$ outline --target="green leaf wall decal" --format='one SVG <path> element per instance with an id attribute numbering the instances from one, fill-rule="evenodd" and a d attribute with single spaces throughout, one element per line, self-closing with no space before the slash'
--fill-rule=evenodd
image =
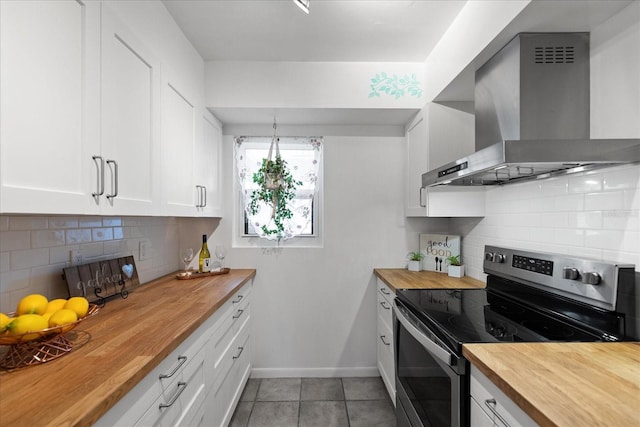
<path id="1" fill-rule="evenodd" d="M 418 98 L 422 96 L 422 89 L 415 73 L 410 76 L 406 74 L 399 79 L 397 75 L 389 76 L 384 71 L 375 75 L 371 80 L 369 98 L 380 97 L 382 93 L 392 96 L 398 99 L 407 93 L 411 96 L 418 97 Z"/>

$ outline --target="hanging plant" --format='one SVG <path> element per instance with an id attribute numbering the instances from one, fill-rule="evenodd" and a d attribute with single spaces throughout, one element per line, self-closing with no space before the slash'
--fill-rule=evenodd
<path id="1" fill-rule="evenodd" d="M 276 126 L 274 121 L 274 134 L 269 152 L 268 157 L 263 159 L 260 169 L 253 174 L 253 182 L 258 185 L 258 189 L 252 191 L 247 209 L 251 215 L 256 215 L 265 204 L 271 209 L 271 221 L 261 226 L 262 232 L 268 236 L 282 236 L 285 230 L 285 221 L 292 218 L 293 214 L 288 203 L 295 198 L 297 186 L 303 185 L 301 181 L 296 181 L 288 170 L 286 161 L 282 159 L 279 152 L 278 139 L 275 134 Z M 275 158 L 271 158 L 275 149 Z"/>

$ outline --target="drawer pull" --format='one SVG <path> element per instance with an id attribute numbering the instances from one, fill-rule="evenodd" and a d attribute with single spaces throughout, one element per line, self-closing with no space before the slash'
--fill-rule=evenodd
<path id="1" fill-rule="evenodd" d="M 494 414 L 497 419 L 506 427 L 510 427 L 509 423 L 499 414 L 495 407 L 497 403 L 495 399 L 491 398 L 493 399 L 487 399 L 485 400 L 485 404 L 492 414 Z"/>
<path id="2" fill-rule="evenodd" d="M 380 338 L 384 345 L 388 346 L 392 344 L 386 342 L 385 339 L 386 336 L 385 335 L 381 335 Z"/>
<path id="3" fill-rule="evenodd" d="M 385 295 L 390 295 L 390 293 L 387 289 L 383 287 L 384 288 L 380 288 L 380 291 Z"/>
<path id="4" fill-rule="evenodd" d="M 172 406 L 184 390 L 186 388 L 187 384 L 186 382 L 178 382 L 177 387 L 178 385 L 178 389 L 174 396 L 173 396 L 169 402 L 165 403 L 160 403 L 159 408 L 160 409 L 166 408 Z"/>
<path id="5" fill-rule="evenodd" d="M 239 303 L 243 298 L 243 295 L 238 295 L 237 299 L 232 301 L 233 304 Z"/>
<path id="6" fill-rule="evenodd" d="M 388 306 L 387 306 L 386 302 L 382 301 L 381 303 L 380 301 L 380 305 L 386 310 L 390 310 L 392 308 Z"/>
<path id="7" fill-rule="evenodd" d="M 237 319 L 241 316 L 244 311 L 245 310 L 239 309 L 238 309 L 237 313 L 238 314 L 233 316 L 233 319 Z"/>
<path id="8" fill-rule="evenodd" d="M 238 347 L 239 351 L 237 355 L 232 357 L 234 360 L 239 358 L 241 354 L 243 351 L 244 347 Z"/>
<path id="9" fill-rule="evenodd" d="M 170 373 L 166 374 L 162 374 L 158 377 L 161 379 L 169 378 L 173 376 L 187 360 L 187 356 L 179 356 L 178 359 L 179 363 Z"/>

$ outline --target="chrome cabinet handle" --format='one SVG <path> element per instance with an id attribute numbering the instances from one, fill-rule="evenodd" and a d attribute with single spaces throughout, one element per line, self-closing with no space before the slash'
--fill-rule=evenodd
<path id="1" fill-rule="evenodd" d="M 387 291 L 387 289 L 383 287 L 384 288 L 380 288 L 380 291 L 385 295 L 390 295 L 390 293 L 391 292 Z"/>
<path id="2" fill-rule="evenodd" d="M 184 390 L 186 388 L 187 384 L 186 382 L 178 382 L 177 387 L 178 385 L 178 390 L 168 403 L 160 403 L 159 408 L 159 409 L 166 408 L 172 406 Z"/>
<path id="3" fill-rule="evenodd" d="M 104 160 L 101 156 L 97 156 L 93 155 L 92 158 L 96 164 L 97 168 L 97 192 L 92 193 L 92 196 L 96 198 L 104 194 Z M 100 164 L 95 160 L 100 159 Z"/>
<path id="4" fill-rule="evenodd" d="M 206 186 L 202 186 L 203 202 L 202 207 L 206 207 L 207 205 L 207 197 Z"/>
<path id="5" fill-rule="evenodd" d="M 386 310 L 390 310 L 392 308 L 388 306 L 387 307 L 386 302 L 382 301 L 381 303 L 380 301 L 380 305 Z"/>
<path id="6" fill-rule="evenodd" d="M 162 379 L 169 378 L 173 376 L 187 360 L 187 356 L 179 356 L 178 359 L 179 363 L 170 373 L 166 374 L 160 374 L 159 378 Z"/>
<path id="7" fill-rule="evenodd" d="M 495 415 L 498 420 L 506 427 L 510 427 L 510 425 L 499 413 L 496 409 L 495 407 L 497 403 L 495 399 L 491 398 L 493 399 L 486 399 L 484 403 L 493 415 Z"/>
<path id="8" fill-rule="evenodd" d="M 238 295 L 237 299 L 232 301 L 233 304 L 239 303 L 243 298 L 243 295 Z"/>
<path id="9" fill-rule="evenodd" d="M 113 164 L 114 166 L 113 183 L 114 181 L 114 191 L 113 193 L 106 196 L 108 199 L 112 199 L 118 196 L 118 183 L 119 179 L 118 170 L 118 165 L 116 161 L 114 160 L 107 160 L 106 162 L 109 166 L 109 164 Z"/>
<path id="10" fill-rule="evenodd" d="M 239 314 L 233 316 L 233 319 L 237 319 L 241 316 L 244 311 L 245 310 L 240 309 L 236 312 Z"/>
<path id="11" fill-rule="evenodd" d="M 239 351 L 237 355 L 233 356 L 233 358 L 234 360 L 239 358 L 241 354 L 243 351 L 244 347 L 238 347 Z"/>
<path id="12" fill-rule="evenodd" d="M 197 198 L 198 200 L 196 202 L 195 207 L 203 207 L 202 200 L 202 186 L 200 185 L 196 185 L 197 194 Z"/>
<path id="13" fill-rule="evenodd" d="M 420 187 L 419 194 L 419 206 L 422 207 L 427 207 L 426 204 L 423 204 L 423 189 L 424 191 L 425 187 Z"/>
<path id="14" fill-rule="evenodd" d="M 381 335 L 380 338 L 384 345 L 389 346 L 392 344 L 386 342 L 385 339 L 386 335 Z"/>

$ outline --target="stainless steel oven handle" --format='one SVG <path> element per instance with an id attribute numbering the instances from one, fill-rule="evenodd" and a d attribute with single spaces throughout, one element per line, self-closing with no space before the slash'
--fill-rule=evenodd
<path id="1" fill-rule="evenodd" d="M 421 332 L 414 324 L 401 310 L 394 300 L 393 306 L 396 317 L 409 333 L 421 344 L 425 347 L 427 351 L 447 365 L 452 366 L 451 353 L 444 349 Z"/>

